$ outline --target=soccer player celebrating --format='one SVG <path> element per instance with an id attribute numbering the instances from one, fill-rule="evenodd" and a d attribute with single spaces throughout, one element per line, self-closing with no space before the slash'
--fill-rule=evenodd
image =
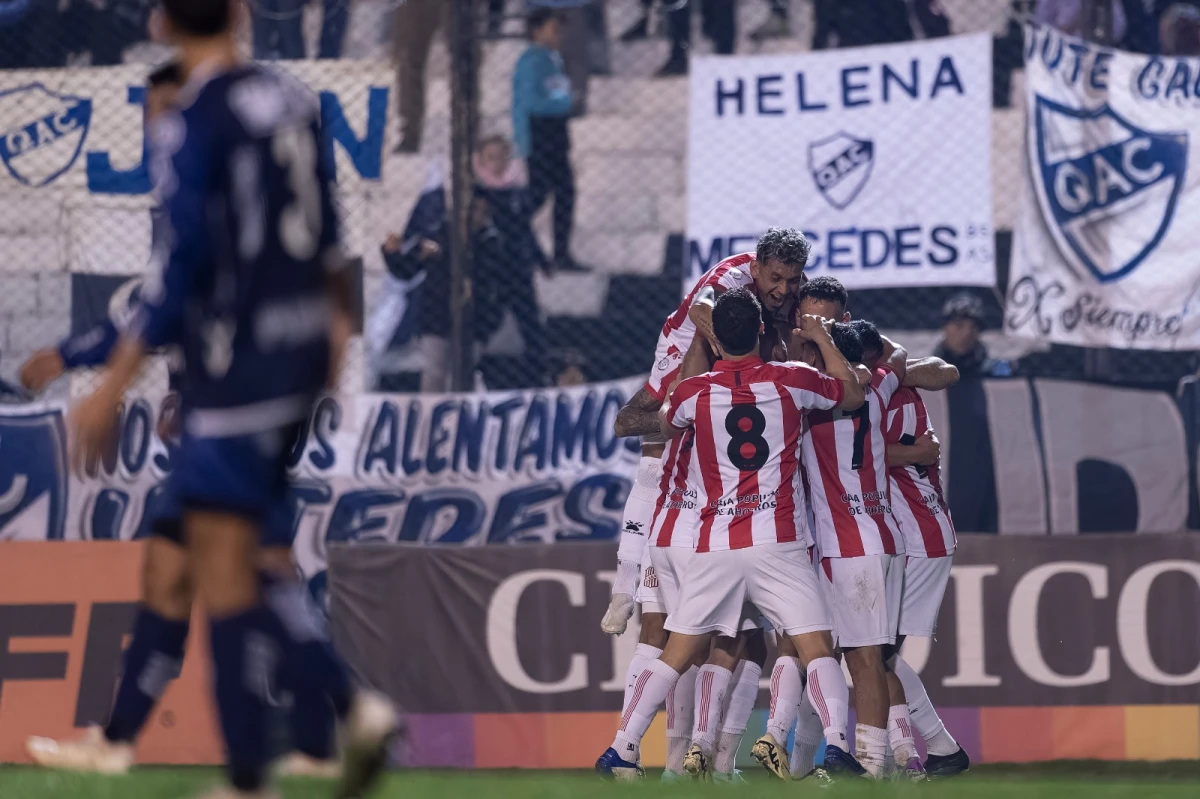
<path id="1" fill-rule="evenodd" d="M 891 701 L 888 732 L 896 763 L 910 771 L 917 754 L 911 730 L 915 728 L 924 739 L 929 753 L 924 769 L 931 778 L 954 776 L 969 769 L 969 757 L 946 729 L 928 697 L 920 677 L 897 653 L 908 635 L 933 638 L 957 543 L 954 527 L 942 489 L 939 460 L 940 450 L 921 395 L 905 382 L 888 403 L 884 432 L 887 448 L 889 486 L 893 515 L 905 539 L 905 577 L 896 644 L 884 650 Z M 958 381 L 958 369 L 936 358 L 910 366 L 909 371 L 920 370 L 919 385 L 928 390 L 943 390 Z M 864 364 L 873 369 L 884 351 L 882 339 L 872 323 L 859 320 L 851 324 L 864 344 Z"/>
<path id="2" fill-rule="evenodd" d="M 679 439 L 667 483 L 671 488 L 666 513 L 689 511 L 685 504 L 693 498 L 699 523 L 696 552 L 682 585 L 678 609 L 665 624 L 671 634 L 660 658 L 650 661 L 636 679 L 633 699 L 625 711 L 614 743 L 595 763 L 600 774 L 635 780 L 640 774 L 640 740 L 679 676 L 706 650 L 713 633 L 735 636 L 740 626 L 746 601 L 755 604 L 782 635 L 789 636 L 807 665 L 814 706 L 820 708 L 829 743 L 825 758 L 829 770 L 861 774 L 863 769 L 845 749 L 848 689 L 836 660 L 832 659 L 831 622 L 810 564 L 806 503 L 799 474 L 799 441 L 805 412 L 858 409 L 865 396 L 857 378 L 830 338 L 827 322 L 804 316 L 795 337 L 813 342 L 824 356 L 831 377 L 802 364 L 764 364 L 758 354 L 763 326 L 761 306 L 750 291 L 735 288 L 715 300 L 711 325 L 722 357 L 713 371 L 681 382 L 660 414 L 663 435 Z"/>
<path id="3" fill-rule="evenodd" d="M 326 387 L 342 341 L 333 341 L 333 309 L 348 307 L 348 288 L 329 179 L 331 172 L 319 146 L 319 105 L 303 87 L 271 71 L 240 63 L 233 31 L 239 5 L 228 0 L 164 0 L 164 27 L 177 48 L 185 79 L 177 114 L 155 128 L 154 158 L 170 161 L 161 180 L 168 229 L 157 255 L 164 267 L 144 285 L 139 317 L 117 346 L 102 385 L 71 414 L 78 462 L 95 458 L 109 439 L 119 401 L 135 377 L 148 350 L 178 343 L 184 352 L 182 437 L 169 483 L 183 509 L 183 529 L 196 590 L 208 611 L 218 713 L 225 742 L 230 787 L 216 796 L 251 797 L 267 796 L 266 680 L 246 677 L 267 672 L 275 655 L 262 642 L 276 642 L 301 685 L 328 695 L 346 728 L 346 759 L 341 796 L 359 796 L 380 767 L 398 723 L 392 706 L 376 695 L 352 690 L 345 670 L 291 613 L 277 614 L 265 605 L 257 571 L 261 529 L 285 499 L 287 450 L 318 394 Z"/>

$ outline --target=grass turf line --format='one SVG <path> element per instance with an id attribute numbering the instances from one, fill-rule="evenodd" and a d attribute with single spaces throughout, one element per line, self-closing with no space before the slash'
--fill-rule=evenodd
<path id="1" fill-rule="evenodd" d="M 830 790 L 805 789 L 803 784 L 785 785 L 754 771 L 747 773 L 754 796 L 795 796 L 797 792 L 822 797 L 883 797 L 951 799 L 1112 799 L 1127 797 L 1177 799 L 1200 797 L 1200 765 L 1192 760 L 1161 764 L 1080 762 L 1035 764 L 1027 766 L 988 765 L 966 777 L 929 784 L 842 782 Z M 585 772 L 492 771 L 482 772 L 411 771 L 391 773 L 375 795 L 381 799 L 447 799 L 473 795 L 490 799 L 607 799 L 621 794 L 672 799 L 731 790 L 728 785 L 660 784 L 656 774 L 638 786 L 614 785 Z M 218 783 L 221 774 L 217 769 L 148 767 L 124 777 L 87 776 L 17 767 L 1 767 L 0 772 L 0 798 L 9 799 L 187 799 Z M 295 779 L 280 782 L 284 799 L 323 799 L 331 794 L 329 782 Z"/>

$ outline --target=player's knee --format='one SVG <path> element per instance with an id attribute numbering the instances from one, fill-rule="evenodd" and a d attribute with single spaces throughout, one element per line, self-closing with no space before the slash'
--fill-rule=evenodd
<path id="1" fill-rule="evenodd" d="M 188 541 L 194 557 L 194 572 L 198 590 L 203 596 L 207 610 L 214 616 L 230 615 L 241 612 L 253 606 L 258 600 L 257 547 L 257 526 L 246 518 L 228 513 L 205 511 L 189 513 L 186 522 Z"/>
<path id="2" fill-rule="evenodd" d="M 659 613 L 643 613 L 641 617 L 641 624 L 639 642 L 660 649 L 664 649 L 668 639 L 668 632 L 664 629 L 666 615 Z"/>
<path id="3" fill-rule="evenodd" d="M 142 572 L 142 591 L 144 604 L 155 613 L 165 618 L 180 621 L 188 619 L 191 611 L 193 592 L 186 550 L 173 542 L 158 538 L 151 538 L 147 544 L 144 556 Z"/>

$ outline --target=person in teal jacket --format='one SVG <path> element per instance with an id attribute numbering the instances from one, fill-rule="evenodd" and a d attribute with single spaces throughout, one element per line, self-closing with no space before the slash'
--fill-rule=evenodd
<path id="1" fill-rule="evenodd" d="M 514 140 L 521 155 L 527 162 L 530 192 L 535 209 L 540 209 L 550 195 L 554 195 L 554 268 L 569 271 L 585 270 L 570 256 L 570 243 L 575 201 L 575 184 L 570 158 L 569 118 L 573 108 L 573 96 L 560 53 L 562 30 L 561 18 L 549 8 L 536 8 L 526 17 L 531 43 L 518 60 L 513 75 L 513 118 Z"/>

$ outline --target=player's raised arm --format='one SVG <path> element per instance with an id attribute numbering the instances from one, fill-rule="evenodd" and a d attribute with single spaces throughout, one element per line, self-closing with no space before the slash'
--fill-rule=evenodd
<path id="1" fill-rule="evenodd" d="M 645 436 L 657 435 L 659 430 L 659 411 L 663 404 L 643 386 L 618 412 L 613 426 L 616 437 Z"/>
<path id="2" fill-rule="evenodd" d="M 825 373 L 841 381 L 845 390 L 843 397 L 837 408 L 850 411 L 855 410 L 861 406 L 865 399 L 865 392 L 850 364 L 834 343 L 830 331 L 833 322 L 813 315 L 803 315 L 798 319 L 800 326 L 793 334 L 793 339 L 811 341 L 817 348 L 825 364 Z"/>
<path id="3" fill-rule="evenodd" d="M 905 349 L 885 336 L 880 336 L 883 348 L 882 355 L 882 360 L 895 374 L 899 384 L 903 384 L 907 373 L 907 367 L 908 355 Z"/>
<path id="4" fill-rule="evenodd" d="M 713 327 L 712 315 L 717 295 L 716 286 L 708 285 L 700 290 L 688 311 L 688 316 L 698 331 L 709 343 L 713 350 L 719 352 L 719 345 Z"/>
<path id="5" fill-rule="evenodd" d="M 956 384 L 960 378 L 958 368 L 940 358 L 932 356 L 924 358 L 907 360 L 905 375 L 901 385 L 932 391 L 942 391 Z"/>

